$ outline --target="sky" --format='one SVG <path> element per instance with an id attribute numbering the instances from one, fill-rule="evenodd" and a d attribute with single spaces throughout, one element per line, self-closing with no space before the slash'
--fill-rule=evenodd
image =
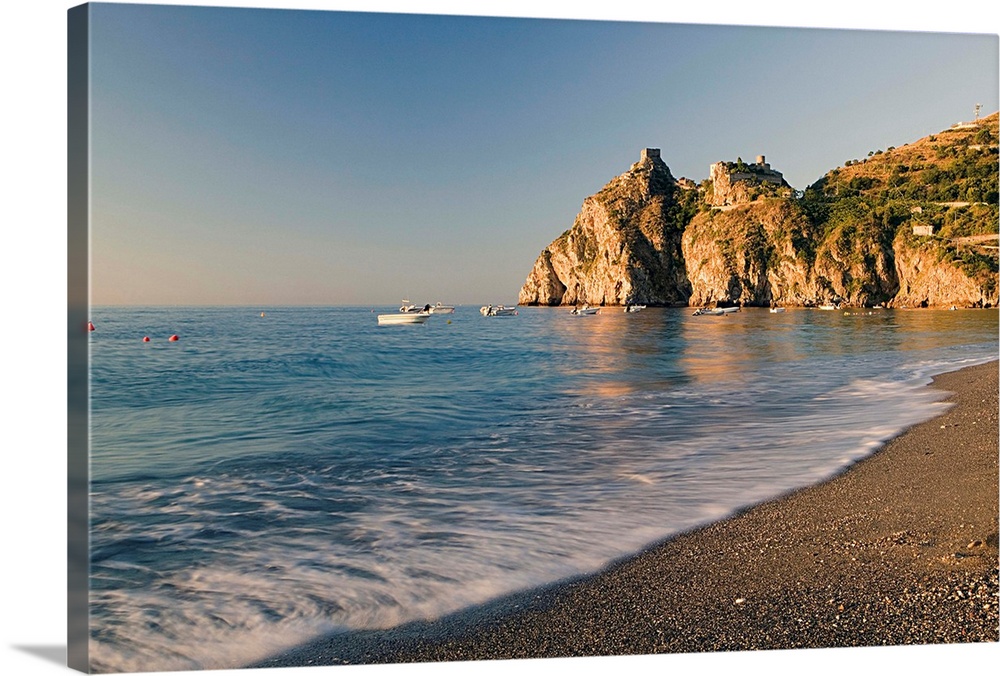
<path id="1" fill-rule="evenodd" d="M 91 300 L 94 305 L 392 305 L 400 302 L 512 303 L 542 248 L 571 226 L 583 200 L 638 160 L 642 147 L 657 147 L 673 174 L 701 181 L 714 161 L 761 156 L 800 189 L 840 164 L 972 118 L 976 102 L 989 114 L 998 108 L 997 35 L 708 25 L 641 21 L 429 15 L 306 10 L 95 4 L 91 22 Z"/>
<path id="2" fill-rule="evenodd" d="M 6 489 L 0 491 L 0 511 L 7 555 L 0 558 L 0 595 L 9 611 L 0 615 L 0 665 L 4 672 L 26 676 L 64 674 L 62 651 L 66 648 L 66 11 L 76 3 L 61 0 L 16 0 L 5 4 L 0 24 L 0 81 L 4 83 L 3 121 L 4 197 L 2 351 L 5 404 L 3 413 Z M 710 97 L 685 117 L 682 104 L 695 93 L 661 93 L 654 85 L 635 93 L 658 96 L 656 108 L 642 109 L 648 132 L 632 127 L 632 118 L 604 116 L 604 127 L 584 125 L 585 119 L 524 122 L 522 133 L 538 145 L 513 165 L 481 165 L 478 175 L 493 178 L 482 192 L 517 215 L 490 220 L 493 247 L 476 252 L 470 277 L 454 288 L 399 289 L 395 280 L 380 284 L 369 278 L 372 302 L 396 303 L 402 294 L 459 302 L 461 296 L 477 302 L 511 302 L 539 251 L 570 224 L 585 197 L 637 160 L 642 146 L 659 146 L 674 175 L 705 178 L 709 162 L 762 154 L 796 186 L 810 182 L 832 165 L 917 138 L 969 117 L 974 104 L 996 102 L 997 54 L 982 56 L 985 87 L 960 82 L 969 73 L 943 67 L 943 75 L 924 59 L 925 45 L 909 54 L 915 65 L 906 78 L 859 86 L 883 56 L 873 49 L 835 55 L 842 68 L 821 61 L 808 64 L 800 54 L 783 61 L 783 75 L 758 92 L 787 107 L 774 124 L 783 132 L 752 138 L 745 123 L 747 89 L 740 95 Z M 966 0 L 957 10 L 939 3 L 912 3 L 899 13 L 899 2 L 840 0 L 837 3 L 714 1 L 710 3 L 649 3 L 648 0 L 215 0 L 214 5 L 275 7 L 851 29 L 1000 34 L 998 10 L 990 0 Z M 1000 644 L 647 656 L 519 662 L 517 671 L 532 675 L 606 673 L 610 665 L 637 675 L 663 672 L 805 674 L 888 673 L 938 674 L 953 671 L 956 664 L 997 663 Z M 177 224 L 157 232 L 143 255 L 152 259 L 157 248 L 171 255 L 158 264 L 167 270 L 161 274 L 151 263 L 114 282 L 123 289 L 148 289 L 141 297 L 120 302 L 209 302 L 201 293 L 208 283 L 197 286 L 169 273 L 200 257 L 213 241 L 177 239 Z M 308 675 L 509 674 L 509 663 L 309 668 Z M 618 84 L 589 90 L 564 82 L 559 92 L 591 102 L 581 116 L 622 109 L 610 92 Z M 156 194 L 133 199 L 128 191 L 103 196 L 108 229 L 113 211 L 126 221 L 127 207 L 146 217 Z M 259 187 L 264 180 L 242 163 L 250 152 L 236 142 L 227 156 L 229 172 Z M 397 149 L 369 174 L 399 183 L 401 175 L 388 169 L 418 162 Z M 215 135 L 173 136 L 173 146 L 200 149 L 191 139 L 213 145 L 222 143 Z M 201 187 L 207 194 L 224 178 L 189 163 L 193 176 L 209 177 Z M 655 53 L 650 45 L 630 52 L 637 60 L 633 67 L 652 72 L 645 55 Z M 506 138 L 491 143 L 490 154 L 521 152 Z M 922 89 L 906 106 L 891 102 L 908 88 Z M 251 270 L 270 257 L 266 250 L 242 261 Z M 332 275 L 324 303 L 337 302 L 338 281 Z M 301 669 L 268 669 L 268 676 L 300 676 Z M 156 139 L 146 139 L 138 151 L 172 146 Z M 380 195 L 377 206 L 387 210 L 401 198 Z M 803 86 L 808 95 L 780 88 L 786 79 Z M 398 278 L 398 286 L 418 276 L 408 266 Z M 241 206 L 240 200 L 258 199 L 243 190 L 227 204 Z M 763 77 L 757 69 L 743 68 L 741 77 Z M 163 171 L 154 161 L 135 172 Z M 282 145 L 271 145 L 271 160 L 281 157 Z M 410 182 L 423 179 L 421 170 L 405 174 Z M 734 89 L 743 83 L 733 74 L 725 80 Z M 686 57 L 679 50 L 671 51 L 671 64 Z M 227 133 L 261 128 L 234 125 Z M 279 217 L 299 213 L 283 205 Z M 491 253 L 516 246 L 519 250 L 497 256 Z M 701 60 L 711 62 L 712 53 L 699 50 Z M 246 673 L 222 669 L 212 676 Z M 484 76 L 494 72 L 493 61 L 483 68 Z M 589 61 L 591 69 L 605 66 L 602 60 Z M 812 97 L 824 96 L 803 114 Z M 129 260 L 104 257 L 116 266 Z M 706 131 L 701 118 L 717 122 Z M 524 188 L 515 202 L 508 194 Z M 283 176 L 269 170 L 269 182 Z M 308 175 L 304 166 L 291 177 Z M 178 5 L 177 0 L 160 0 L 161 4 Z M 172 204 L 161 196 L 160 209 Z"/>

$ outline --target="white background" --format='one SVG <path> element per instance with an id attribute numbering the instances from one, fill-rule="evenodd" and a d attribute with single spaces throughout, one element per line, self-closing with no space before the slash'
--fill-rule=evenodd
<path id="1" fill-rule="evenodd" d="M 2 622 L 0 673 L 16 676 L 63 673 L 66 638 L 66 495 L 66 262 L 66 11 L 76 3 L 53 0 L 17 0 L 4 4 L 0 32 L 3 83 L 2 198 L 2 310 L 0 314 L 1 394 L 0 441 L 3 457 L 0 551 Z M 238 2 L 222 0 L 191 4 L 575 18 L 990 33 L 998 34 L 998 12 L 992 2 L 975 0 L 958 3 L 909 3 L 844 0 L 835 3 L 714 1 L 656 8 L 650 3 L 631 0 L 555 2 L 551 0 L 364 2 L 321 0 Z M 307 670 L 271 669 L 266 674 L 352 675 L 501 674 L 515 668 L 522 674 L 604 673 L 615 670 L 647 675 L 661 672 L 838 674 L 854 672 L 953 673 L 1000 661 L 1000 644 L 978 645 L 578 659 L 390 666 L 314 667 Z M 994 112 L 996 103 L 984 101 L 984 113 Z M 247 674 L 235 669 L 213 674 Z M 159 4 L 182 4 L 172 0 L 159 0 Z"/>

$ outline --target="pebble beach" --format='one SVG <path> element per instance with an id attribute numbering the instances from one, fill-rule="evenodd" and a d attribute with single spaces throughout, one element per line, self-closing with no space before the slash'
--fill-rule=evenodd
<path id="1" fill-rule="evenodd" d="M 872 646 L 998 642 L 998 365 L 996 361 L 937 376 L 931 386 L 949 392 L 951 407 L 944 414 L 909 429 L 833 479 L 747 509 L 727 519 L 671 538 L 590 576 L 515 595 L 432 622 L 414 622 L 391 630 L 355 632 L 327 637 L 251 666 L 261 667 L 414 662 Z"/>

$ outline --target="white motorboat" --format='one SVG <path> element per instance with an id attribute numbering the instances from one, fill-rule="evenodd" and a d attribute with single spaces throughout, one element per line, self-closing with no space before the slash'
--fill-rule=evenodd
<path id="1" fill-rule="evenodd" d="M 439 302 L 432 306 L 429 303 L 419 308 L 408 300 L 404 299 L 399 309 L 399 313 L 419 313 L 442 314 L 447 314 L 454 313 L 455 306 L 445 305 Z"/>
<path id="2" fill-rule="evenodd" d="M 494 306 L 494 305 L 482 306 L 480 311 L 483 316 L 514 316 L 518 314 L 516 306 L 510 307 L 503 305 Z"/>
<path id="3" fill-rule="evenodd" d="M 786 311 L 786 308 L 782 307 L 773 307 L 769 309 L 770 313 L 781 313 Z"/>
<path id="4" fill-rule="evenodd" d="M 735 306 L 733 307 L 700 308 L 693 313 L 694 316 L 709 315 L 719 316 L 726 315 L 740 311 L 740 306 Z"/>
<path id="5" fill-rule="evenodd" d="M 381 314 L 377 317 L 379 325 L 419 324 L 425 323 L 430 316 L 430 313 L 420 312 L 409 312 Z"/>
<path id="6" fill-rule="evenodd" d="M 579 308 L 574 308 L 571 312 L 572 315 L 580 316 L 585 315 L 594 315 L 599 313 L 599 307 L 590 306 L 586 304 Z"/>
<path id="7" fill-rule="evenodd" d="M 818 309 L 823 310 L 840 310 L 840 304 L 824 304 L 819 306 L 818 305 Z"/>
<path id="8" fill-rule="evenodd" d="M 626 305 L 624 309 L 624 313 L 631 313 L 638 312 L 646 308 L 646 305 Z"/>

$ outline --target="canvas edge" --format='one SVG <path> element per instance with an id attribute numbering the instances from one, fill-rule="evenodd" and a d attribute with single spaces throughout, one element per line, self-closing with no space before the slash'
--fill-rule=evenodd
<path id="1" fill-rule="evenodd" d="M 89 493 L 89 234 L 89 5 L 85 4 L 67 9 L 67 319 L 67 458 L 68 462 L 67 511 L 67 667 L 84 672 L 90 672 L 88 643 Z"/>

